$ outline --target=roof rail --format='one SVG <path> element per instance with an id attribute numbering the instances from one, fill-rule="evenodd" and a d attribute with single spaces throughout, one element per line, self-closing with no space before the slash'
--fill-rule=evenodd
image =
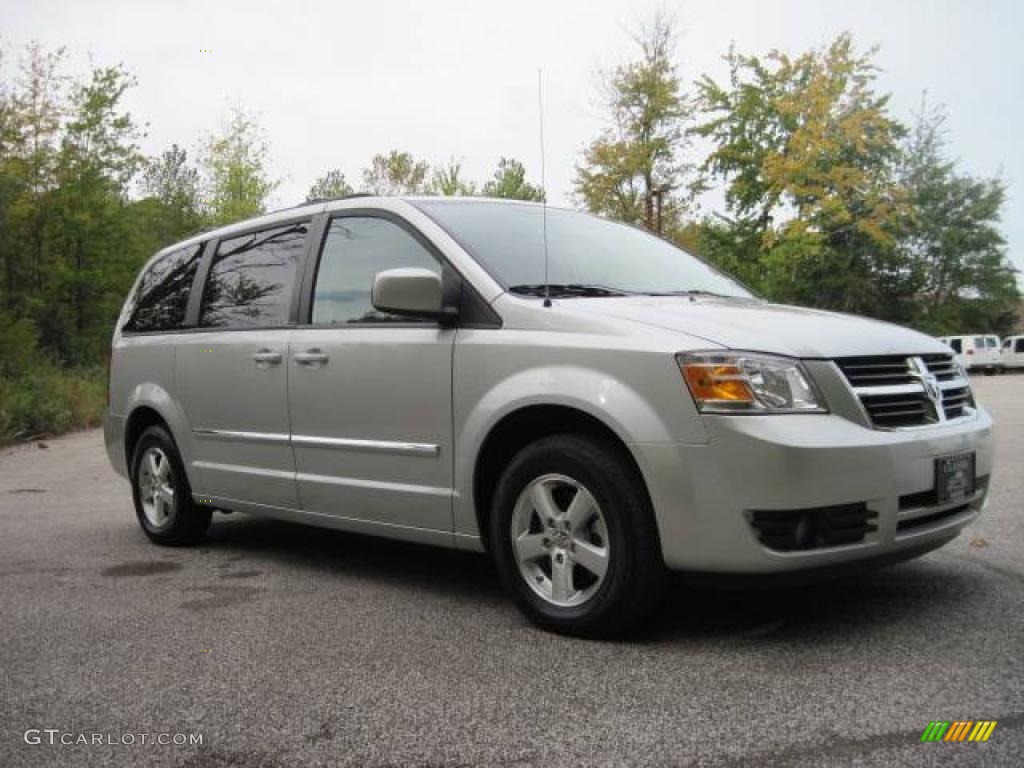
<path id="1" fill-rule="evenodd" d="M 307 200 L 303 205 L 312 204 L 317 204 L 343 200 L 377 196 L 372 193 L 363 192 L 354 193 L 333 197 L 316 198 Z"/>
<path id="2" fill-rule="evenodd" d="M 329 197 L 309 199 L 292 206 L 288 206 L 270 211 L 262 215 L 269 215 L 304 207 L 310 205 L 322 204 L 335 201 L 357 198 L 374 197 L 374 193 L 360 192 L 334 197 Z"/>

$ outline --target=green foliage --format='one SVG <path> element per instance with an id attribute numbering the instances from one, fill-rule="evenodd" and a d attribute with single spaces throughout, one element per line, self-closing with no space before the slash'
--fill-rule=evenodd
<path id="1" fill-rule="evenodd" d="M 744 254 L 756 249 L 764 263 L 763 290 L 777 299 L 885 317 L 906 287 L 901 278 L 903 267 L 895 247 L 895 234 L 907 211 L 906 199 L 895 178 L 903 128 L 887 114 L 887 98 L 873 91 L 876 72 L 870 56 L 857 53 L 850 35 L 842 34 L 828 46 L 792 58 L 776 50 L 761 58 L 729 51 L 730 81 L 725 87 L 704 76 L 698 83 L 698 102 L 707 119 L 694 130 L 715 145 L 702 166 L 705 184 L 723 180 L 735 236 L 752 239 L 739 245 Z"/>
<path id="2" fill-rule="evenodd" d="M 128 185 L 141 166 L 142 158 L 135 143 L 137 131 L 130 115 L 119 110 L 125 91 L 134 85 L 134 79 L 120 67 L 93 70 L 89 79 L 72 87 L 69 111 L 56 161 L 57 186 L 51 193 L 53 205 L 47 240 L 58 256 L 48 271 L 49 289 L 36 319 L 43 344 L 54 349 L 62 361 L 81 366 L 97 359 L 107 344 L 110 324 L 116 316 L 137 264 L 126 264 L 123 251 L 129 233 L 126 215 Z"/>
<path id="3" fill-rule="evenodd" d="M 105 403 L 106 384 L 104 370 L 97 368 L 63 370 L 46 358 L 36 345 L 36 334 L 31 322 L 25 319 L 15 320 L 0 310 L 0 445 L 38 435 L 59 433 L 71 429 L 93 426 L 99 423 Z"/>
<path id="4" fill-rule="evenodd" d="M 434 169 L 427 190 L 427 194 L 442 196 L 473 196 L 476 191 L 476 185 L 471 181 L 467 181 L 463 176 L 461 163 L 453 159 L 444 166 Z"/>
<path id="5" fill-rule="evenodd" d="M 1019 298 L 1015 271 L 1007 258 L 998 223 L 1006 192 L 1000 179 L 980 179 L 960 174 L 944 153 L 941 112 L 923 110 L 911 132 L 888 115 L 887 97 L 874 94 L 875 69 L 869 55 L 856 54 L 850 35 L 841 35 L 830 46 L 792 58 L 775 51 L 762 58 L 729 52 L 730 83 L 723 87 L 704 77 L 698 84 L 700 104 L 707 118 L 695 131 L 714 143 L 703 166 L 704 182 L 724 180 L 730 218 L 702 222 L 696 246 L 707 259 L 731 272 L 767 296 L 777 300 L 856 312 L 915 326 L 935 335 L 962 332 L 1008 332 L 1013 326 Z"/>
<path id="6" fill-rule="evenodd" d="M 611 126 L 587 148 L 577 170 L 574 191 L 587 210 L 655 230 L 655 200 L 660 195 L 663 230 L 679 226 L 690 199 L 683 184 L 688 169 L 679 157 L 687 144 L 686 125 L 691 117 L 691 107 L 683 96 L 673 60 L 675 35 L 671 19 L 659 13 L 651 25 L 642 29 L 634 39 L 640 49 L 640 59 L 620 66 L 605 77 L 604 88 Z"/>
<path id="7" fill-rule="evenodd" d="M 12 379 L 0 377 L 0 445 L 20 440 L 95 426 L 100 423 L 106 402 L 105 393 L 106 389 L 105 372 L 97 368 L 65 370 L 49 364 L 41 364 L 23 377 Z"/>
<path id="8" fill-rule="evenodd" d="M 63 48 L 48 52 L 34 42 L 27 47 L 19 66 L 19 76 L 11 88 L 6 85 L 0 93 L 0 111 L 4 121 L 0 133 L 3 141 L 0 159 L 0 198 L 4 206 L 2 217 L 4 228 L 0 244 L 3 272 L 3 305 L 19 317 L 36 309 L 35 295 L 43 290 L 46 276 L 45 267 L 51 258 L 46 237 L 47 225 L 52 209 L 51 192 L 56 185 L 56 164 L 61 112 L 65 94 L 66 78 L 60 73 L 66 56 Z"/>
<path id="9" fill-rule="evenodd" d="M 424 193 L 429 166 L 425 161 L 416 161 L 410 153 L 392 150 L 387 154 L 378 154 L 372 158 L 370 167 L 363 171 L 364 189 L 371 194 L 387 196 L 398 195 L 414 195 Z"/>
<path id="10" fill-rule="evenodd" d="M 333 169 L 318 179 L 311 187 L 306 197 L 307 202 L 319 200 L 338 198 L 353 194 L 353 190 L 345 178 L 344 173 L 337 169 Z"/>
<path id="11" fill-rule="evenodd" d="M 706 218 L 687 229 L 683 238 L 676 236 L 674 240 L 713 265 L 735 277 L 756 292 L 770 296 L 768 288 L 768 265 L 758 245 L 757 230 L 745 229 L 743 224 L 722 218 Z"/>
<path id="12" fill-rule="evenodd" d="M 16 319 L 0 310 L 0 379 L 11 379 L 23 377 L 39 362 L 40 356 L 36 341 L 36 331 L 30 320 L 24 318 Z"/>
<path id="13" fill-rule="evenodd" d="M 34 44 L 26 49 L 17 80 L 0 88 L 0 113 L 3 117 L 0 150 L 0 265 L 0 306 L 15 323 L 30 321 L 45 352 L 65 365 L 94 364 L 106 345 L 111 324 L 136 269 L 147 254 L 134 250 L 126 211 L 130 206 L 128 187 L 141 166 L 134 122 L 121 106 L 126 92 L 135 80 L 121 67 L 96 68 L 81 80 L 71 80 L 63 74 L 64 50 L 49 52 Z"/>
<path id="14" fill-rule="evenodd" d="M 207 138 L 201 161 L 207 180 L 206 204 L 209 221 L 215 225 L 222 225 L 264 213 L 270 195 L 280 183 L 269 178 L 267 168 L 269 147 L 262 130 L 254 118 L 239 109 L 235 109 L 221 132 Z"/>
<path id="15" fill-rule="evenodd" d="M 153 216 L 143 215 L 156 200 L 133 202 L 128 192 L 142 165 L 134 120 L 121 106 L 135 80 L 121 67 L 97 67 L 79 80 L 64 74 L 64 49 L 49 51 L 34 43 L 26 48 L 15 80 L 0 77 L 0 442 L 97 423 L 105 398 L 104 374 L 95 366 L 104 359 L 114 319 L 140 264 L 158 247 L 150 228 Z"/>
<path id="16" fill-rule="evenodd" d="M 149 202 L 146 218 L 149 231 L 153 231 L 159 244 L 167 244 L 186 237 L 202 228 L 203 222 L 202 183 L 198 169 L 189 163 L 187 151 L 175 144 L 159 156 L 144 161 L 140 187 L 145 197 L 142 202 Z"/>
<path id="17" fill-rule="evenodd" d="M 912 319 L 922 328 L 939 336 L 977 329 L 1005 334 L 1013 330 L 1019 297 L 1015 271 L 1005 254 L 1005 241 L 998 228 L 1000 212 L 1005 202 L 1006 191 L 1001 179 L 978 179 L 957 172 L 956 165 L 945 156 L 943 130 L 944 112 L 923 107 L 905 144 L 900 179 L 912 209 L 900 234 L 899 249 L 915 292 L 922 300 L 914 307 L 919 310 Z"/>
<path id="18" fill-rule="evenodd" d="M 482 194 L 487 197 L 510 199 L 540 202 L 545 199 L 544 190 L 537 186 L 533 185 L 526 180 L 526 170 L 522 162 L 513 158 L 502 157 L 491 179 L 484 184 Z"/>

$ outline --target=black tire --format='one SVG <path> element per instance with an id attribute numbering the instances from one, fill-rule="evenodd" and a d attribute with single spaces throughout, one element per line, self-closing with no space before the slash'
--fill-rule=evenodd
<path id="1" fill-rule="evenodd" d="M 658 532 L 645 485 L 623 447 L 588 435 L 566 434 L 544 438 L 527 446 L 514 457 L 500 478 L 493 501 L 490 523 L 490 548 L 503 581 L 526 616 L 538 626 L 558 633 L 598 639 L 620 634 L 649 618 L 661 603 L 668 575 L 662 556 Z M 513 517 L 518 498 L 533 481 L 551 474 L 566 475 L 585 486 L 599 506 L 607 531 L 609 557 L 604 579 L 587 601 L 575 606 L 559 606 L 539 595 L 522 574 L 513 546 Z"/>
<path id="2" fill-rule="evenodd" d="M 985 376 L 991 376 L 995 375 L 996 371 L 997 370 L 993 367 L 987 367 L 983 369 L 983 371 Z"/>
<path id="3" fill-rule="evenodd" d="M 131 470 L 132 495 L 137 517 L 144 532 L 154 543 L 165 546 L 184 546 L 198 543 L 203 540 L 211 522 L 212 510 L 195 504 L 181 457 L 171 436 L 163 426 L 151 426 L 144 431 L 137 442 L 132 459 Z M 173 500 L 165 520 L 158 524 L 148 518 L 144 507 L 142 484 L 145 480 L 141 464 L 151 449 L 158 449 L 166 458 L 169 465 L 168 478 L 169 484 L 173 489 Z"/>

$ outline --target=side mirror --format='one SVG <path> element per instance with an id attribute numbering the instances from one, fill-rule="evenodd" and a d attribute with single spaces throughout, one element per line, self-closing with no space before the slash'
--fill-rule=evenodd
<path id="1" fill-rule="evenodd" d="M 393 314 L 452 321 L 455 317 L 456 311 L 444 306 L 442 281 L 440 276 L 430 270 L 419 268 L 400 268 L 380 272 L 375 275 L 371 293 L 371 301 L 375 309 Z"/>

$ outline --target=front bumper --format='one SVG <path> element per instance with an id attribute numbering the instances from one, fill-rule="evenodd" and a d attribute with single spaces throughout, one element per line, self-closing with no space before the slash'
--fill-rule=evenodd
<path id="1" fill-rule="evenodd" d="M 867 428 L 836 415 L 704 416 L 709 441 L 705 444 L 635 444 L 631 447 L 646 478 L 658 522 L 665 562 L 671 569 L 736 574 L 778 573 L 880 559 L 943 544 L 978 516 L 983 507 L 993 463 L 992 420 L 980 407 L 974 420 L 913 430 L 887 432 Z M 751 522 L 752 511 L 787 511 L 865 503 L 875 529 L 857 543 L 785 552 L 764 546 Z M 940 505 L 927 502 L 927 492 L 934 487 L 934 459 L 958 452 L 974 452 L 977 492 L 964 502 Z"/>

